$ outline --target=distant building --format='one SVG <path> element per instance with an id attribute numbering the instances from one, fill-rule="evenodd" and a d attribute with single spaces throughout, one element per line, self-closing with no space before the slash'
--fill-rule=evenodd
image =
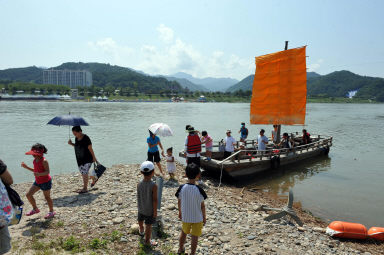
<path id="1" fill-rule="evenodd" d="M 43 84 L 64 85 L 71 87 L 69 88 L 74 88 L 83 86 L 87 86 L 87 87 L 92 85 L 92 73 L 88 71 L 68 70 L 60 70 L 48 69 L 43 71 Z"/>

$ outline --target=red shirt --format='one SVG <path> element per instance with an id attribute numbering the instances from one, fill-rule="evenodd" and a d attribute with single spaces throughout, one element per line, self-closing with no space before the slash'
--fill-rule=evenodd
<path id="1" fill-rule="evenodd" d="M 37 173 L 41 173 L 45 172 L 44 166 L 43 165 L 43 161 L 46 159 L 43 157 L 37 162 L 36 163 L 36 158 L 33 162 L 34 168 L 34 172 Z M 35 176 L 35 180 L 37 184 L 42 184 L 47 182 L 51 180 L 51 176 L 48 174 L 49 175 L 41 176 Z"/>

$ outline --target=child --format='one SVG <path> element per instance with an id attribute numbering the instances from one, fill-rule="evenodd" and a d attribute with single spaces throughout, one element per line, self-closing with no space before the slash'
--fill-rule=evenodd
<path id="1" fill-rule="evenodd" d="M 48 161 L 44 158 L 43 154 L 48 152 L 44 145 L 38 143 L 33 145 L 30 151 L 26 152 L 26 155 L 32 155 L 34 158 L 33 165 L 35 166 L 32 168 L 28 167 L 23 161 L 21 164 L 22 167 L 33 172 L 35 176 L 35 181 L 30 189 L 27 193 L 26 196 L 33 208 L 30 212 L 25 215 L 30 216 L 36 214 L 40 212 L 36 204 L 36 202 L 33 196 L 35 193 L 41 189 L 48 204 L 49 210 L 48 214 L 45 217 L 45 219 L 53 218 L 56 214 L 53 209 L 53 202 L 50 196 L 50 192 L 52 185 L 52 180 L 50 175 L 50 171 Z"/>
<path id="2" fill-rule="evenodd" d="M 208 161 L 210 161 L 212 157 L 213 143 L 213 139 L 208 135 L 207 131 L 202 131 L 202 138 L 203 142 L 201 143 L 205 144 L 206 150 L 206 156 Z"/>
<path id="3" fill-rule="evenodd" d="M 191 255 L 195 254 L 198 242 L 198 238 L 202 233 L 202 229 L 206 222 L 206 216 L 204 200 L 208 197 L 207 196 L 203 189 L 195 184 L 196 183 L 196 179 L 200 178 L 200 168 L 196 164 L 192 163 L 186 167 L 186 174 L 188 178 L 188 183 L 181 185 L 175 194 L 178 199 L 179 219 L 183 220 L 182 221 L 182 230 L 180 235 L 179 244 L 179 249 L 178 253 L 185 253 L 184 245 L 186 240 L 186 234 L 191 234 Z"/>
<path id="4" fill-rule="evenodd" d="M 175 175 L 176 167 L 175 160 L 172 154 L 173 150 L 173 148 L 171 147 L 167 149 L 167 155 L 166 159 L 167 163 L 167 170 L 170 176 L 170 179 L 177 180 L 175 179 Z"/>
<path id="5" fill-rule="evenodd" d="M 156 245 L 156 242 L 149 239 L 151 238 L 152 224 L 154 224 L 156 220 L 157 214 L 157 186 L 154 182 L 150 181 L 154 174 L 154 165 L 151 161 L 146 161 L 141 164 L 140 170 L 144 177 L 142 181 L 137 185 L 137 194 L 138 216 L 138 222 L 140 230 L 139 231 L 140 235 L 144 235 L 144 223 L 145 225 L 145 243 L 148 245 Z"/>

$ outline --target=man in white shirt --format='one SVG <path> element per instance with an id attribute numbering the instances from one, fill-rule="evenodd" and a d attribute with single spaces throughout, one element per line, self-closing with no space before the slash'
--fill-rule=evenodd
<path id="1" fill-rule="evenodd" d="M 234 148 L 236 144 L 236 140 L 231 136 L 231 130 L 227 130 L 226 135 L 227 135 L 225 139 L 224 140 L 225 144 L 224 159 L 228 157 L 234 152 Z"/>
<path id="2" fill-rule="evenodd" d="M 266 150 L 266 146 L 268 143 L 268 138 L 264 135 L 265 131 L 264 129 L 261 129 L 260 134 L 258 137 L 258 149 L 259 151 L 263 151 Z"/>

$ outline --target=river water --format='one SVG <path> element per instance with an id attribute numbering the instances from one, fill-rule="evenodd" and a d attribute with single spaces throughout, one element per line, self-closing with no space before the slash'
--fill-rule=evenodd
<path id="1" fill-rule="evenodd" d="M 44 144 L 48 149 L 47 157 L 53 174 L 57 174 L 77 171 L 77 167 L 73 147 L 67 145 L 68 135 L 68 127 L 58 127 L 45 124 L 52 118 L 69 112 L 83 117 L 91 124 L 82 130 L 91 137 L 98 161 L 107 166 L 120 163 L 139 163 L 146 159 L 148 126 L 155 122 L 164 122 L 171 125 L 175 136 L 162 138 L 163 147 L 174 147 L 175 154 L 183 148 L 186 124 L 192 124 L 197 130 L 206 130 L 216 141 L 224 138 L 226 129 L 233 129 L 235 138 L 239 138 L 237 133 L 241 122 L 249 120 L 249 104 L 213 103 L 104 103 L 72 102 L 12 102 L 0 101 L 0 158 L 5 161 L 16 182 L 33 181 L 33 175 L 19 165 L 23 161 L 32 166 L 32 157 L 24 154 L 32 144 L 39 142 Z M 334 144 L 330 151 L 329 156 L 285 168 L 285 172 L 279 172 L 248 182 L 248 185 L 260 187 L 265 190 L 281 195 L 287 194 L 289 187 L 293 189 L 295 200 L 300 202 L 304 208 L 308 209 L 315 215 L 327 220 L 339 220 L 359 222 L 371 226 L 384 226 L 384 179 L 383 175 L 384 163 L 384 139 L 382 134 L 384 123 L 384 104 L 307 104 L 307 112 L 306 129 L 312 134 L 327 134 L 334 137 Z M 264 128 L 270 136 L 272 126 L 248 126 L 251 139 L 257 136 L 259 128 Z M 300 131 L 302 127 L 283 126 L 283 131 Z"/>

